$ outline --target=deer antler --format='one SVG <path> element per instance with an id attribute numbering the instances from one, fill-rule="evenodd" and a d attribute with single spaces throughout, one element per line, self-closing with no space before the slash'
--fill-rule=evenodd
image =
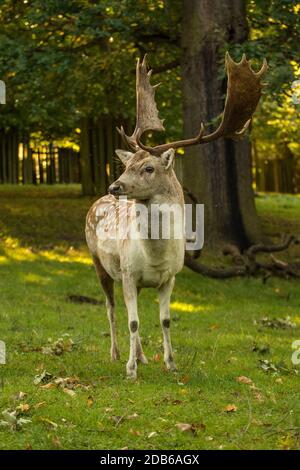
<path id="1" fill-rule="evenodd" d="M 146 54 L 141 64 L 138 59 L 136 70 L 136 124 L 134 132 L 131 136 L 126 136 L 123 126 L 117 129 L 124 141 L 132 150 L 136 151 L 140 149 L 139 140 L 144 133 L 149 130 L 158 131 L 164 131 L 163 120 L 159 119 L 157 107 L 155 101 L 155 91 L 159 84 L 152 86 L 150 83 L 150 78 L 152 73 L 152 69 L 147 72 L 146 58 Z"/>
<path id="2" fill-rule="evenodd" d="M 202 122 L 199 134 L 195 138 L 159 145 L 152 148 L 145 145 L 140 141 L 142 133 L 136 133 L 137 148 L 141 148 L 148 151 L 153 154 L 160 155 L 165 151 L 171 148 L 175 149 L 177 148 L 206 143 L 215 140 L 221 136 L 234 138 L 243 135 L 249 125 L 260 98 L 262 89 L 261 78 L 267 70 L 267 62 L 265 58 L 260 71 L 254 73 L 244 53 L 241 60 L 238 64 L 233 60 L 227 51 L 225 58 L 225 63 L 228 77 L 227 92 L 224 110 L 222 120 L 218 128 L 210 134 L 204 135 L 204 126 Z"/>

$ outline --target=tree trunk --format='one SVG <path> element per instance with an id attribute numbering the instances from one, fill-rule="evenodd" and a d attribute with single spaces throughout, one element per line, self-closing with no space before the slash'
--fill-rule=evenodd
<path id="1" fill-rule="evenodd" d="M 92 150 L 90 147 L 90 120 L 87 118 L 82 118 L 81 123 L 81 131 L 80 154 L 81 175 L 82 183 L 82 191 L 83 195 L 93 195 L 95 194 L 93 178 L 92 169 Z"/>
<path id="2" fill-rule="evenodd" d="M 251 150 L 249 141 L 246 137 L 241 143 L 223 139 L 204 145 L 200 145 L 187 149 L 179 165 L 183 185 L 191 190 L 205 206 L 205 241 L 208 246 L 216 246 L 229 241 L 243 248 L 261 240 L 262 236 L 260 224 L 256 212 L 252 187 L 251 160 Z M 219 78 L 220 62 L 224 62 L 224 49 L 226 43 L 241 43 L 247 39 L 248 29 L 246 19 L 245 4 L 244 0 L 225 0 L 221 3 L 217 0 L 183 0 L 182 62 L 184 117 L 184 129 L 185 139 L 194 136 L 198 133 L 201 122 L 208 123 L 214 118 L 220 115 L 224 107 L 224 96 L 226 89 L 226 81 Z M 207 131 L 211 131 L 211 126 L 207 126 Z"/>

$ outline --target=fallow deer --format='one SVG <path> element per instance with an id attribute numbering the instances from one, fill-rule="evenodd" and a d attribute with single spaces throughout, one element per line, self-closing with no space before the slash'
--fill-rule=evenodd
<path id="1" fill-rule="evenodd" d="M 98 224 L 104 221 L 108 231 L 118 229 L 121 222 L 121 196 L 125 196 L 130 200 L 127 221 L 130 228 L 137 228 L 137 204 L 142 205 L 148 213 L 154 203 L 164 207 L 176 203 L 184 213 L 184 199 L 182 189 L 173 168 L 175 149 L 188 146 L 207 143 L 221 137 L 236 137 L 242 135 L 248 127 L 261 95 L 261 78 L 268 67 L 265 59 L 260 72 L 254 72 L 244 54 L 240 63 L 234 62 L 227 52 L 225 59 L 228 80 L 225 107 L 220 125 L 214 132 L 205 135 L 203 123 L 198 134 L 195 138 L 150 147 L 143 144 L 140 139 L 146 131 L 164 131 L 163 121 L 159 119 L 155 99 L 155 86 L 151 86 L 150 81 L 151 71 L 147 72 L 146 59 L 137 62 L 136 77 L 136 90 L 137 112 L 135 129 L 131 137 L 125 134 L 123 127 L 118 130 L 130 151 L 116 150 L 117 155 L 125 166 L 125 171 L 109 188 L 109 194 L 96 201 L 89 211 L 86 220 L 86 238 L 99 280 L 106 296 L 106 304 L 111 334 L 111 360 L 119 359 L 119 352 L 116 335 L 114 291 L 114 281 L 122 281 L 124 299 L 128 314 L 128 322 L 130 337 L 130 353 L 126 368 L 128 377 L 135 379 L 137 375 L 137 360 L 143 363 L 148 363 L 142 348 L 139 332 L 139 320 L 137 306 L 137 299 L 140 289 L 144 287 L 153 287 L 158 290 L 161 328 L 163 333 L 164 359 L 166 367 L 172 370 L 176 368 L 173 356 L 170 335 L 170 298 L 174 284 L 175 276 L 182 268 L 184 263 L 185 239 L 183 216 L 179 222 L 173 219 L 173 230 L 179 224 L 180 237 L 167 239 L 160 237 L 156 239 L 118 235 L 119 231 L 115 230 L 116 237 L 101 237 L 97 231 Z"/>

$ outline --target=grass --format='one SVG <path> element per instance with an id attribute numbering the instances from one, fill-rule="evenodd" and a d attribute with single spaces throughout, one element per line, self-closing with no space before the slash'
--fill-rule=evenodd
<path id="1" fill-rule="evenodd" d="M 259 278 L 244 278 L 221 281 L 205 278 L 186 269 L 178 276 L 172 299 L 172 337 L 179 371 L 175 374 L 165 372 L 162 361 L 162 344 L 156 291 L 150 289 L 142 291 L 139 304 L 141 332 L 149 364 L 138 368 L 139 381 L 132 383 L 125 378 L 125 366 L 129 349 L 127 318 L 119 286 L 117 290 L 119 342 L 122 356 L 121 362 L 112 364 L 109 359 L 108 324 L 104 305 L 76 304 L 67 300 L 70 294 L 94 297 L 104 302 L 83 238 L 84 216 L 92 200 L 80 197 L 78 187 L 27 188 L 0 186 L 0 338 L 5 341 L 7 350 L 7 365 L 0 365 L 0 411 L 17 412 L 18 418 L 30 419 L 21 428 L 14 423 L 0 426 L 0 449 L 295 449 L 300 449 L 299 367 L 291 363 L 292 342 L 300 338 L 300 298 L 299 281 L 270 278 L 265 286 Z M 299 229 L 300 197 L 270 195 L 259 197 L 257 201 L 263 224 L 270 236 L 282 230 L 294 232 Z M 261 325 L 258 321 L 263 317 L 287 319 L 296 324 L 294 328 L 273 328 Z M 64 334 L 65 346 L 70 338 L 75 343 L 70 350 L 51 351 L 51 345 Z M 48 383 L 34 385 L 33 378 L 45 370 L 52 374 Z M 72 378 L 68 385 L 53 386 L 55 378 Z M 276 370 L 264 371 L 259 360 L 268 361 Z M 178 423 L 192 424 L 190 430 L 183 432 Z M 237 380 L 242 375 L 253 381 L 243 379 Z M 0 419 L 6 422 L 5 413 Z"/>
<path id="2" fill-rule="evenodd" d="M 300 234 L 300 195 L 296 196 L 291 195 L 261 194 L 256 200 L 258 209 L 262 219 L 264 231 L 267 235 L 272 236 L 276 235 L 281 232 Z"/>

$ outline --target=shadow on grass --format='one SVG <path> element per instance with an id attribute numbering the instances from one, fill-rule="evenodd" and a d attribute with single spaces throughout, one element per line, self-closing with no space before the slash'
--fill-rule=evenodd
<path id="1" fill-rule="evenodd" d="M 75 186 L 71 188 L 58 186 L 48 187 L 31 187 L 5 186 L 0 189 L 0 237 L 5 238 L 12 238 L 18 241 L 20 246 L 34 247 L 34 249 L 51 248 L 58 246 L 73 246 L 78 247 L 85 244 L 84 232 L 85 224 L 85 219 L 88 209 L 96 198 L 81 197 L 80 192 L 80 188 Z"/>

